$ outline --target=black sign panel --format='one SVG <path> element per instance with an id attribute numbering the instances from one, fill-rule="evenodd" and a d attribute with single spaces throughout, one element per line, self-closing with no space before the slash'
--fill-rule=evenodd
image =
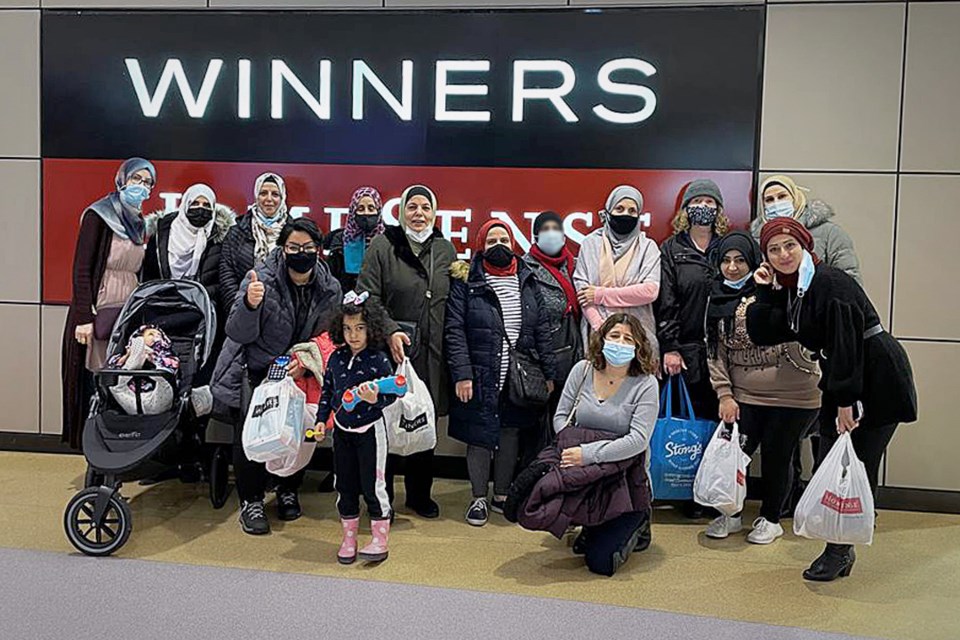
<path id="1" fill-rule="evenodd" d="M 718 7 L 710 8 L 505 12 L 86 12 L 42 12 L 42 151 L 45 158 L 116 158 L 137 155 L 158 159 L 454 166 L 575 167 L 752 170 L 754 163 L 764 16 L 762 7 Z"/>

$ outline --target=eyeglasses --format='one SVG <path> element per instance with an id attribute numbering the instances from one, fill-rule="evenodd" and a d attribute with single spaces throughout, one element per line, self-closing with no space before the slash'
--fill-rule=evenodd
<path id="1" fill-rule="evenodd" d="M 316 245 L 311 243 L 311 244 L 300 245 L 296 244 L 288 244 L 284 245 L 284 249 L 285 253 L 290 254 L 306 253 L 307 254 L 315 254 L 319 251 Z"/>
<path id="2" fill-rule="evenodd" d="M 135 185 L 141 185 L 152 188 L 155 184 L 153 180 L 149 178 L 144 178 L 139 175 L 134 175 L 127 181 Z"/>

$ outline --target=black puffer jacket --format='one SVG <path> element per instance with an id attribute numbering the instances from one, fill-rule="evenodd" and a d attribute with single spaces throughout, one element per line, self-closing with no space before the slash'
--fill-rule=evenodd
<path id="1" fill-rule="evenodd" d="M 213 229 L 198 267 L 197 281 L 204 286 L 217 309 L 217 313 L 225 318 L 233 304 L 234 292 L 224 296 L 220 286 L 220 266 L 223 244 L 230 230 L 236 223 L 236 215 L 232 209 L 219 203 L 216 209 Z M 143 264 L 143 282 L 171 278 L 168 249 L 171 225 L 178 215 L 179 211 L 160 215 L 156 221 L 156 228 L 147 246 Z"/>
<path id="2" fill-rule="evenodd" d="M 501 415 L 499 382 L 504 331 L 500 303 L 492 287 L 485 281 L 481 258 L 475 258 L 470 268 L 467 280 L 453 279 L 447 304 L 444 342 L 453 382 L 473 380 L 473 399 L 465 404 L 456 399 L 452 400 L 448 432 L 451 437 L 468 444 L 494 449 L 498 447 L 501 421 L 517 427 L 538 425 L 536 413 L 510 406 L 509 415 Z M 532 272 L 523 261 L 518 261 L 518 278 L 521 292 L 522 324 L 516 347 L 523 352 L 539 356 L 544 373 L 549 381 L 557 378 L 547 315 L 543 308 L 543 298 Z"/>
<path id="3" fill-rule="evenodd" d="M 222 245 L 219 269 L 219 278 L 220 288 L 230 306 L 241 283 L 248 273 L 254 266 L 254 260 L 255 242 L 252 229 L 252 215 L 248 212 L 238 218 L 236 224 L 229 231 Z"/>
<path id="4" fill-rule="evenodd" d="M 697 249 L 686 231 L 668 238 L 661 247 L 661 271 L 660 294 L 654 305 L 661 354 L 679 351 L 687 368 L 684 375 L 689 385 L 709 380 L 705 339 L 705 318 L 711 284 L 716 272 L 713 254 L 716 249 L 716 236 L 705 254 Z"/>
<path id="5" fill-rule="evenodd" d="M 264 265 L 256 269 L 258 277 L 265 285 L 265 296 L 259 307 L 251 309 L 247 306 L 244 292 L 249 281 L 246 277 L 238 286 L 238 291 L 226 324 L 227 340 L 214 372 L 212 391 L 217 400 L 229 407 L 240 407 L 243 367 L 247 367 L 253 380 L 261 380 L 269 366 L 276 357 L 286 353 L 294 344 L 305 342 L 325 331 L 342 298 L 340 287 L 323 262 L 318 262 L 313 280 L 306 286 L 312 295 L 306 319 L 297 326 L 295 297 L 299 293 L 289 278 L 282 251 L 277 248 L 269 254 Z"/>

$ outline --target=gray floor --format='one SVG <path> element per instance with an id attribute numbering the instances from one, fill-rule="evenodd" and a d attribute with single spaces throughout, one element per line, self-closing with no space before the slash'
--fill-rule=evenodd
<path id="1" fill-rule="evenodd" d="M 547 599 L 268 572 L 179 565 L 127 559 L 96 559 L 43 552 L 0 549 L 0 638 L 7 640 L 185 640 L 302 638 L 456 640 L 598 639 L 715 640 L 852 640 L 852 636 L 659 612 Z"/>

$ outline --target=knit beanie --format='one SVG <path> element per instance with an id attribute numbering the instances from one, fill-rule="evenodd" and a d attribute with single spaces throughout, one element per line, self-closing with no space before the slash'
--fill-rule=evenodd
<path id="1" fill-rule="evenodd" d="M 710 179 L 697 179 L 690 183 L 684 191 L 681 204 L 681 208 L 685 208 L 690 201 L 696 197 L 707 196 L 712 197 L 720 208 L 723 208 L 723 199 L 721 191 L 718 185 Z"/>

